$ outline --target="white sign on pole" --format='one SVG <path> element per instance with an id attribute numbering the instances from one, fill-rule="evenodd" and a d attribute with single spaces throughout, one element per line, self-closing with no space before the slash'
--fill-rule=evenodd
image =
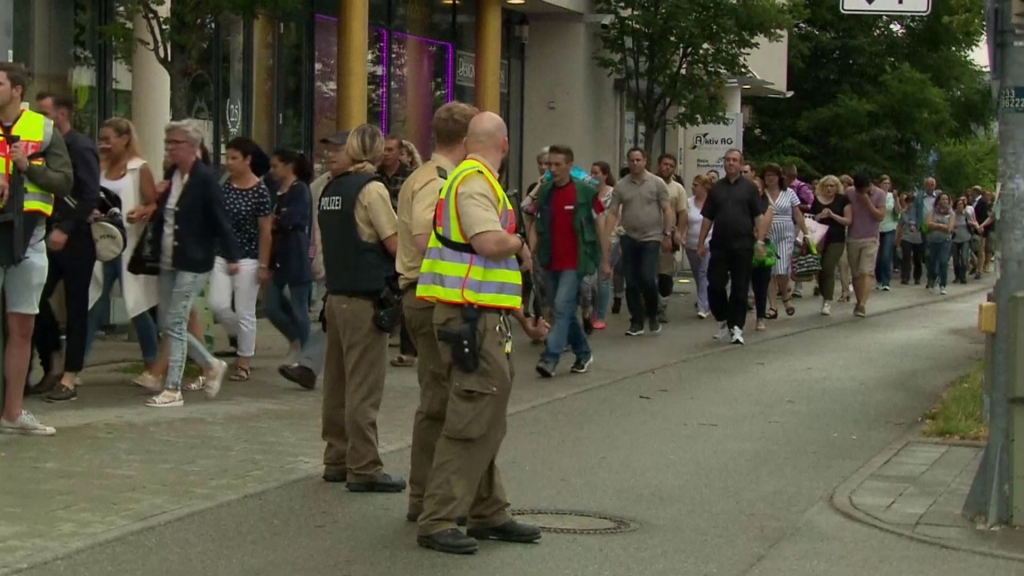
<path id="1" fill-rule="evenodd" d="M 726 151 L 732 148 L 742 149 L 742 114 L 729 114 L 724 124 L 711 124 L 691 127 L 679 131 L 681 141 L 679 146 L 685 184 L 688 190 L 695 176 L 715 170 L 721 177 L 725 175 L 723 158 Z"/>
<path id="2" fill-rule="evenodd" d="M 932 0 L 841 0 L 841 12 L 849 14 L 887 15 L 922 16 L 930 14 Z"/>

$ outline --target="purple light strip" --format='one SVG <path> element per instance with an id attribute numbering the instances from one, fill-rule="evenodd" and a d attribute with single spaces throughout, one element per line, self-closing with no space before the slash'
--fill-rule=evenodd
<path id="1" fill-rule="evenodd" d="M 379 120 L 382 131 L 387 129 L 387 113 L 389 97 L 388 82 L 388 59 L 390 51 L 389 34 L 409 38 L 445 48 L 447 61 L 446 66 L 446 102 L 451 102 L 454 98 L 454 47 L 452 43 L 400 32 L 390 32 L 382 27 L 370 26 L 370 30 L 378 30 L 381 34 L 381 44 L 380 48 L 383 61 L 380 86 L 381 94 L 381 108 Z M 339 19 L 321 14 L 315 14 L 316 19 L 337 23 Z"/>

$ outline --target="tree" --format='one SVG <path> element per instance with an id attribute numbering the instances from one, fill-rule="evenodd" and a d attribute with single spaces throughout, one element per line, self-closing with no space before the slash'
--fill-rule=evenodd
<path id="1" fill-rule="evenodd" d="M 624 81 L 627 97 L 645 128 L 645 143 L 649 153 L 657 131 L 671 125 L 686 126 L 723 121 L 725 109 L 721 91 L 729 79 L 750 74 L 745 62 L 747 55 L 761 43 L 780 39 L 782 32 L 790 26 L 796 1 L 785 3 L 775 0 L 594 0 L 597 13 L 615 15 L 609 23 L 602 25 L 601 37 L 603 50 L 594 55 L 597 64 L 611 75 Z"/>
<path id="2" fill-rule="evenodd" d="M 752 99 L 752 120 L 744 135 L 745 150 L 757 157 L 798 156 L 818 174 L 865 171 L 873 175 L 890 174 L 900 188 L 915 187 L 932 168 L 933 155 L 949 142 L 973 138 L 989 128 L 993 120 L 992 97 L 985 73 L 974 64 L 969 54 L 980 41 L 984 25 L 984 0 L 949 0 L 933 3 L 932 13 L 925 17 L 891 17 L 842 14 L 834 0 L 805 0 L 804 17 L 791 31 L 788 88 L 795 94 L 789 99 Z"/>
<path id="3" fill-rule="evenodd" d="M 119 57 L 125 62 L 131 62 L 131 53 L 139 46 L 151 51 L 170 77 L 171 86 L 170 105 L 172 119 L 179 120 L 189 117 L 188 99 L 189 83 L 202 72 L 198 62 L 212 39 L 215 25 L 225 15 L 232 14 L 250 18 L 262 12 L 274 16 L 285 16 L 302 7 L 304 0 L 115 0 L 116 21 L 104 31 L 112 39 Z M 137 39 L 134 33 L 133 22 L 138 16 L 145 25 L 147 32 Z"/>
<path id="4" fill-rule="evenodd" d="M 978 185 L 987 190 L 995 190 L 997 175 L 997 163 L 998 141 L 990 135 L 981 135 L 962 140 L 944 143 L 938 147 L 938 155 L 934 169 L 934 174 L 942 189 L 955 195 L 960 195 L 970 186 Z"/>

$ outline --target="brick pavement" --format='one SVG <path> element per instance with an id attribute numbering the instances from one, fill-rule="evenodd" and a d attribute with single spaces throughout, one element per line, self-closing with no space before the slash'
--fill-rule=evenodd
<path id="1" fill-rule="evenodd" d="M 46 423 L 58 427 L 58 436 L 48 439 L 0 436 L 0 572 L 150 523 L 317 473 L 323 447 L 320 437 L 320 391 L 307 392 L 278 378 L 274 366 L 284 354 L 285 343 L 261 320 L 257 356 L 250 382 L 226 384 L 220 397 L 208 402 L 200 394 L 188 395 L 184 409 L 154 410 L 143 407 L 146 394 L 127 383 L 130 378 L 113 365 L 88 368 L 78 402 L 53 406 L 31 400 L 29 406 Z M 633 339 L 622 336 L 627 321 L 624 315 L 610 317 L 609 330 L 591 337 L 596 359 L 592 372 L 585 375 L 568 375 L 568 362 L 563 362 L 554 380 L 539 380 L 532 371 L 539 348 L 517 341 L 516 370 L 518 376 L 510 410 L 518 411 L 699 355 L 731 350 L 709 338 L 716 331 L 712 321 L 698 321 L 692 314 L 692 297 L 681 284 L 669 310 L 671 321 L 660 335 Z M 380 440 L 384 451 L 406 446 L 419 393 L 414 370 L 389 368 L 384 399 L 379 420 Z M 772 322 L 767 333 L 749 333 L 748 343 L 852 320 L 852 306 L 837 305 L 831 318 L 818 316 L 816 299 L 797 300 L 798 315 Z M 871 309 L 874 314 L 941 299 L 917 289 L 897 289 L 890 293 L 876 293 Z M 97 356 L 113 361 L 137 357 L 135 344 L 105 342 L 97 345 Z M 986 286 L 953 287 L 949 298 L 972 293 L 978 298 Z M 407 462 L 391 463 L 391 470 L 405 475 Z"/>

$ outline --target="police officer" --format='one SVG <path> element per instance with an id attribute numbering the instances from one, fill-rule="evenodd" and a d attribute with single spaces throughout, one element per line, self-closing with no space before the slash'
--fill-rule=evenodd
<path id="1" fill-rule="evenodd" d="M 466 157 L 465 141 L 470 121 L 479 112 L 475 107 L 461 102 L 451 102 L 436 110 L 432 121 L 435 149 L 430 160 L 411 173 L 401 188 L 398 198 L 398 248 L 396 263 L 402 297 L 404 323 L 418 352 L 417 375 L 421 391 L 419 407 L 416 412 L 413 427 L 407 520 L 415 522 L 423 509 L 423 496 L 433 461 L 434 449 L 444 424 L 448 398 L 447 366 L 442 360 L 433 325 L 434 303 L 416 298 L 416 289 L 423 257 L 434 223 L 434 215 L 439 193 L 447 178 Z"/>
<path id="2" fill-rule="evenodd" d="M 437 442 L 419 522 L 417 544 L 446 553 L 466 554 L 476 552 L 478 538 L 517 542 L 534 542 L 541 537 L 539 529 L 514 520 L 494 461 L 506 431 L 506 412 L 512 385 L 510 315 L 517 319 L 531 338 L 544 338 L 548 326 L 526 319 L 521 310 L 522 283 L 520 269 L 530 270 L 531 256 L 525 241 L 516 234 L 516 213 L 497 179 L 497 168 L 508 153 L 507 127 L 498 115 L 485 111 L 471 120 L 466 140 L 467 158 L 450 173 L 438 199 L 433 232 L 429 239 L 416 290 L 417 298 L 435 304 L 433 321 L 443 361 L 448 365 L 450 390 L 442 432 Z M 458 529 L 455 519 L 469 511 L 467 534 Z"/>
<path id="3" fill-rule="evenodd" d="M 406 486 L 404 479 L 384 473 L 377 443 L 377 417 L 383 393 L 387 356 L 388 333 L 377 321 L 381 298 L 394 274 L 393 257 L 397 248 L 397 223 L 388 192 L 374 170 L 383 150 L 383 136 L 376 126 L 364 124 L 351 131 L 345 144 L 346 170 L 327 185 L 320 198 L 318 218 L 327 291 L 325 309 L 327 350 L 324 371 L 324 390 L 322 410 L 322 435 L 327 444 L 324 457 L 324 481 L 345 483 L 350 492 L 401 492 Z"/>

